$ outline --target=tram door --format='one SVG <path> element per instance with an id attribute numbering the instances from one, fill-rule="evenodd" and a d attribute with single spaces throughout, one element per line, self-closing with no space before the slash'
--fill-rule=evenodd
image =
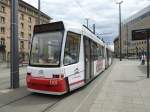
<path id="1" fill-rule="evenodd" d="M 91 52 L 90 43 L 90 39 L 85 37 L 84 38 L 84 53 L 85 59 L 84 57 L 85 67 L 85 81 L 88 82 L 91 78 Z"/>

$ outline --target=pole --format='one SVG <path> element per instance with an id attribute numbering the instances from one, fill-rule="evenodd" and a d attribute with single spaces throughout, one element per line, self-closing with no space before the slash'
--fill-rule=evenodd
<path id="1" fill-rule="evenodd" d="M 93 32 L 95 35 L 95 24 L 93 24 Z"/>
<path id="2" fill-rule="evenodd" d="M 122 61 L 122 46 L 121 41 L 122 43 L 121 36 L 121 4 L 119 4 L 119 29 L 120 41 L 120 61 Z"/>
<path id="3" fill-rule="evenodd" d="M 89 27 L 89 20 L 90 19 L 86 18 L 87 28 Z"/>
<path id="4" fill-rule="evenodd" d="M 11 88 L 18 88 L 19 86 L 19 60 L 18 45 L 18 0 L 11 0 L 11 41 L 10 39 L 11 43 L 10 41 L 11 45 L 11 53 L 10 51 L 11 57 L 11 78 L 10 76 L 11 82 Z"/>
<path id="5" fill-rule="evenodd" d="M 149 78 L 149 38 L 150 34 L 148 30 L 147 35 L 148 33 L 147 38 L 147 78 Z"/>
<path id="6" fill-rule="evenodd" d="M 121 4 L 124 2 L 122 1 L 115 4 L 119 4 L 119 32 L 120 40 L 119 38 L 120 42 L 120 61 L 122 61 L 122 46 L 121 41 L 122 43 L 121 32 Z"/>
<path id="7" fill-rule="evenodd" d="M 128 58 L 128 44 L 129 46 L 128 39 L 128 23 L 127 26 L 127 60 Z"/>
<path id="8" fill-rule="evenodd" d="M 38 24 L 40 24 L 40 14 L 41 6 L 41 2 L 42 1 L 38 0 Z"/>

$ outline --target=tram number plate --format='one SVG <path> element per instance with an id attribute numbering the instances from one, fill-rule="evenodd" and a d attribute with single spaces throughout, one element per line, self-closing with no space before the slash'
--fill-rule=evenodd
<path id="1" fill-rule="evenodd" d="M 58 81 L 56 80 L 50 80 L 49 83 L 51 85 L 57 85 L 58 83 Z"/>

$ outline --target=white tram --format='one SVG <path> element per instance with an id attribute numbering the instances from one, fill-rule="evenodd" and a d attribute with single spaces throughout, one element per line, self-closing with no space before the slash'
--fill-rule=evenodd
<path id="1" fill-rule="evenodd" d="M 29 91 L 33 92 L 49 94 L 60 95 L 76 89 L 86 84 L 98 75 L 108 67 L 112 62 L 110 52 L 113 52 L 105 45 L 106 44 L 102 41 L 88 29 L 84 26 L 76 24 L 71 23 L 66 23 L 59 21 L 61 22 L 48 23 L 50 24 L 36 25 L 34 28 L 34 34 L 32 40 L 30 55 L 29 65 L 27 68 L 27 78 L 26 76 L 27 87 Z"/>

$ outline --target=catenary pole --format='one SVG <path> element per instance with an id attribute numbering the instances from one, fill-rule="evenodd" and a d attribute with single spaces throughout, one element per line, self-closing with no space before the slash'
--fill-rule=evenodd
<path id="1" fill-rule="evenodd" d="M 115 3 L 119 5 L 119 34 L 120 40 L 119 38 L 120 42 L 120 61 L 122 61 L 122 44 L 121 31 L 121 4 L 124 2 L 123 1 Z"/>
<path id="2" fill-rule="evenodd" d="M 40 15 L 41 17 L 40 13 L 41 7 L 41 2 L 42 1 L 38 0 L 38 24 L 40 24 Z"/>
<path id="3" fill-rule="evenodd" d="M 147 34 L 147 78 L 149 78 L 149 41 L 150 31 L 148 29 Z"/>
<path id="4" fill-rule="evenodd" d="M 11 43 L 10 52 L 10 59 L 11 57 L 10 62 L 11 66 L 10 70 L 11 68 L 10 72 L 11 71 L 10 73 L 11 75 L 10 79 L 11 81 L 10 85 L 12 89 L 20 87 L 19 86 L 19 60 L 18 45 L 18 0 L 11 0 L 11 37 L 10 42 L 11 40 L 10 45 Z"/>
<path id="5" fill-rule="evenodd" d="M 86 18 L 86 23 L 87 29 L 89 26 L 89 20 L 90 19 Z"/>

